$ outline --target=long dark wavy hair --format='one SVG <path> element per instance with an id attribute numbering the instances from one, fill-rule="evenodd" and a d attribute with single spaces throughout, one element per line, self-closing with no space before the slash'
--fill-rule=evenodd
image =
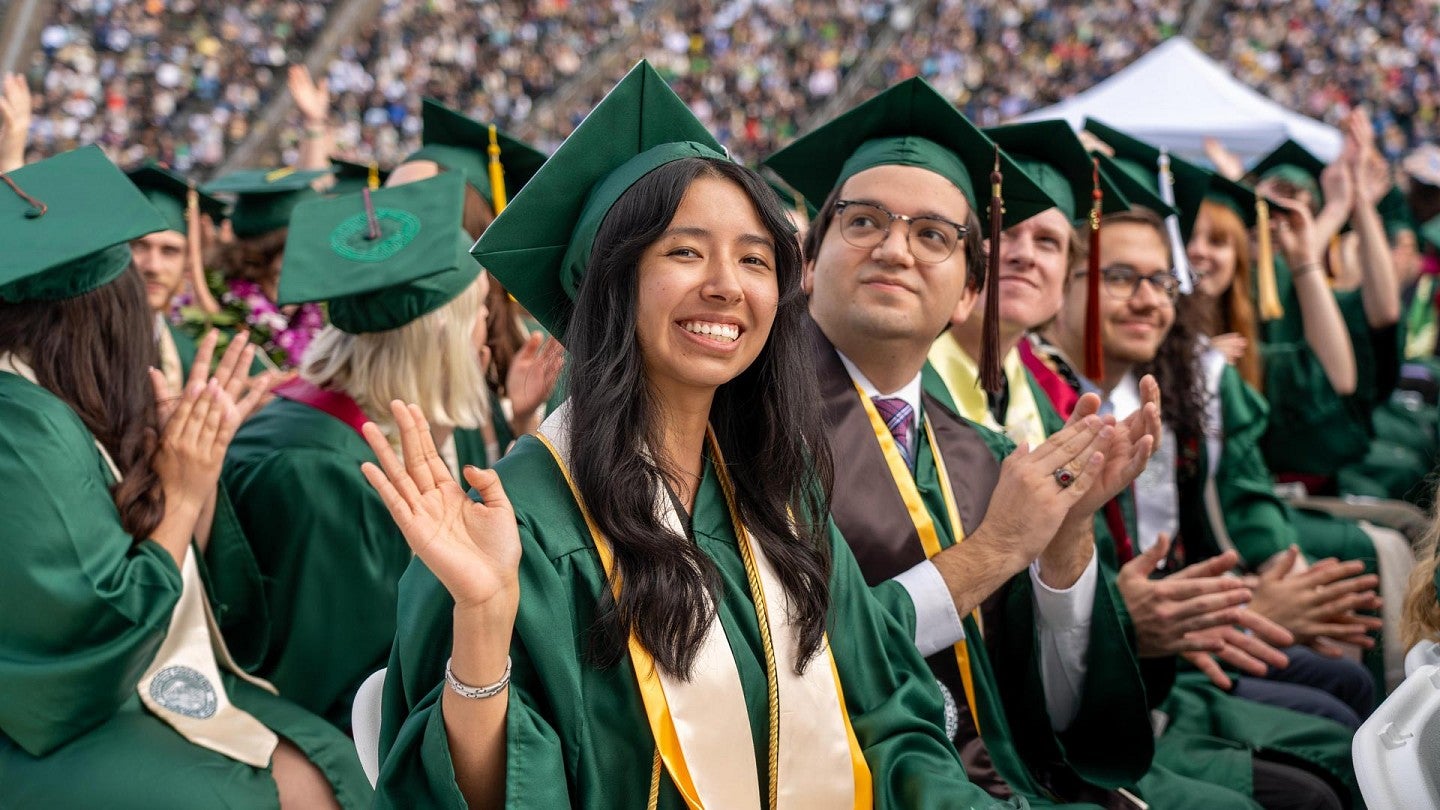
<path id="1" fill-rule="evenodd" d="M 1207 394 L 1201 361 L 1203 332 L 1200 327 L 1201 316 L 1200 309 L 1189 296 L 1182 296 L 1177 303 L 1174 323 L 1159 347 L 1153 360 L 1136 368 L 1136 377 L 1152 373 L 1160 387 L 1163 424 L 1174 430 L 1178 443 L 1183 446 L 1189 439 L 1204 441 Z"/>
<path id="2" fill-rule="evenodd" d="M 0 353 L 12 353 L 32 366 L 39 384 L 63 400 L 109 453 L 124 477 L 112 493 L 124 529 L 138 541 L 149 537 L 163 518 L 164 502 L 159 477 L 151 465 L 159 439 L 158 412 L 146 368 L 159 365 L 153 321 L 140 274 L 132 266 L 115 281 L 85 294 L 61 300 L 16 303 L 0 301 Z"/>
<path id="3" fill-rule="evenodd" d="M 618 599 L 604 589 L 590 643 L 591 656 L 602 667 L 618 661 L 632 632 L 663 670 L 687 679 L 718 601 L 722 581 L 714 564 L 693 542 L 663 526 L 655 515 L 656 494 L 667 479 L 664 467 L 642 450 L 659 443 L 660 407 L 646 381 L 637 327 L 638 268 L 643 253 L 666 230 L 690 185 L 701 176 L 733 181 L 747 194 L 775 245 L 779 300 L 772 332 L 756 360 L 738 377 L 718 387 L 709 417 L 734 487 L 739 517 L 767 556 L 788 597 L 789 618 L 799 630 L 797 668 L 802 670 L 820 650 L 829 604 L 830 555 L 827 527 L 833 470 L 820 412 L 817 378 L 810 363 L 798 241 L 773 193 L 753 171 L 723 160 L 688 158 L 668 163 L 644 176 L 616 202 L 602 222 L 564 341 L 569 351 L 569 400 L 574 482 L 614 551 L 615 574 L 623 584 Z"/>

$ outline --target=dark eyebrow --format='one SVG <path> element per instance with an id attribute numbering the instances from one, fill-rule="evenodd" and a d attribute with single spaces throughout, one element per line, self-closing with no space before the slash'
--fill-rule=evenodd
<path id="1" fill-rule="evenodd" d="M 661 239 L 680 236 L 686 236 L 698 238 L 709 238 L 714 235 L 707 229 L 693 226 L 682 226 L 668 229 L 661 235 Z M 774 250 L 774 242 L 771 238 L 751 233 L 747 233 L 738 238 L 741 243 L 758 245 Z"/>

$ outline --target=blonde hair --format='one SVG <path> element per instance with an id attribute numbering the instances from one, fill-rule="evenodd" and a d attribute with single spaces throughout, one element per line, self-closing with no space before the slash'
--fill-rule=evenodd
<path id="1" fill-rule="evenodd" d="M 1434 513 L 1429 528 L 1416 546 L 1417 562 L 1411 573 L 1401 615 L 1401 633 L 1404 649 L 1408 650 L 1422 640 L 1440 640 L 1440 603 L 1437 599 L 1435 580 L 1437 565 L 1436 551 L 1440 541 L 1440 503 L 1431 507 Z"/>
<path id="2" fill-rule="evenodd" d="M 418 405 L 434 428 L 480 429 L 488 420 L 490 406 L 484 368 L 471 336 L 483 303 L 478 278 L 451 302 L 399 328 L 376 333 L 348 334 L 331 325 L 320 332 L 308 348 L 301 363 L 300 376 L 318 387 L 342 391 L 352 397 L 363 411 L 390 433 L 390 402 L 396 399 Z"/>

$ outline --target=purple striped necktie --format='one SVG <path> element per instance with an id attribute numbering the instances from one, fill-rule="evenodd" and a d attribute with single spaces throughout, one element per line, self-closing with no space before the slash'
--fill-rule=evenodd
<path id="1" fill-rule="evenodd" d="M 911 441 L 914 411 L 911 405 L 901 398 L 893 397 L 873 397 L 872 399 L 877 411 L 895 440 L 898 448 L 908 467 L 913 470 L 913 455 Z"/>

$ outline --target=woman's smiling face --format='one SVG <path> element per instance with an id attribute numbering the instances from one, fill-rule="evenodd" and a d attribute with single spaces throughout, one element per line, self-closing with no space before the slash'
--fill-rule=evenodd
<path id="1" fill-rule="evenodd" d="M 732 181 L 712 176 L 700 176 L 690 185 L 666 230 L 642 253 L 637 278 L 637 336 L 649 384 L 658 389 L 714 389 L 740 375 L 760 354 L 774 322 L 779 299 L 779 286 L 774 242 L 747 193 Z"/>

